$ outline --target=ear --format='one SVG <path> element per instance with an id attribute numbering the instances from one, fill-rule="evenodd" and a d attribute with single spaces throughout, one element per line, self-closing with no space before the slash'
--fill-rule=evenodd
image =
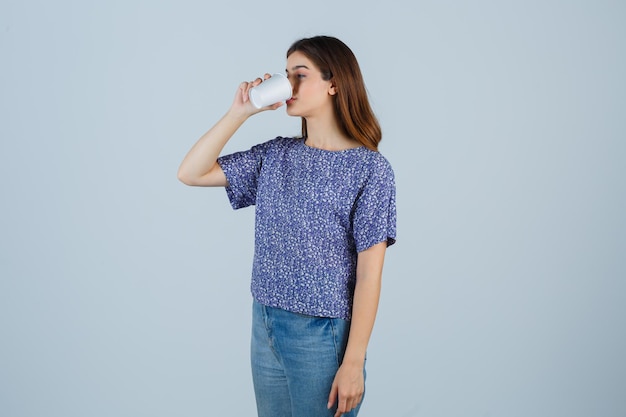
<path id="1" fill-rule="evenodd" d="M 328 91 L 329 95 L 336 95 L 337 93 L 337 89 L 334 83 L 334 82 L 331 81 L 331 85 L 329 87 Z"/>

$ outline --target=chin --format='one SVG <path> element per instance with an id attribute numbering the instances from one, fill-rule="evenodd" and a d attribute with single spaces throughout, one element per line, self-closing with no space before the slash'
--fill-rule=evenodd
<path id="1" fill-rule="evenodd" d="M 287 106 L 286 113 L 290 116 L 300 116 L 300 114 L 292 108 L 288 107 Z"/>

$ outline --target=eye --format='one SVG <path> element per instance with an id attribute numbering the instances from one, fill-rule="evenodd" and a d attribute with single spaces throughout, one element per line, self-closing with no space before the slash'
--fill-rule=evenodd
<path id="1" fill-rule="evenodd" d="M 295 78 L 295 80 L 299 81 L 305 78 L 306 78 L 306 74 L 300 73 L 290 73 L 292 74 L 287 73 L 287 78 L 290 79 Z"/>

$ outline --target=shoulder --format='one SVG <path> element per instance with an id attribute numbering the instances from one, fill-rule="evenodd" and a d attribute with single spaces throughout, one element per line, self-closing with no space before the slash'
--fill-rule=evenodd
<path id="1" fill-rule="evenodd" d="M 295 145 L 299 139 L 295 138 L 283 137 L 279 136 L 272 139 L 257 144 L 251 147 L 248 152 L 258 158 L 264 159 L 273 155 L 281 154 L 290 149 L 293 149 L 294 145 Z"/>
<path id="2" fill-rule="evenodd" d="M 364 159 L 364 167 L 368 172 L 369 176 L 386 177 L 393 180 L 394 176 L 393 168 L 391 164 L 387 158 L 382 154 L 380 152 L 371 150 L 363 147 Z"/>
<path id="3" fill-rule="evenodd" d="M 255 146 L 260 147 L 267 149 L 285 149 L 290 148 L 297 144 L 302 140 L 299 138 L 279 136 L 275 138 L 262 143 Z"/>

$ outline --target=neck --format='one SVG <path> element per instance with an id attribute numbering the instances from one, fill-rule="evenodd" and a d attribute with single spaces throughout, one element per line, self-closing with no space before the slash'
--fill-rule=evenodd
<path id="1" fill-rule="evenodd" d="M 359 142 L 347 136 L 342 130 L 336 120 L 329 123 L 328 120 L 320 121 L 313 118 L 307 118 L 307 131 L 306 144 L 311 147 L 332 151 L 343 150 L 358 147 L 361 145 Z"/>

